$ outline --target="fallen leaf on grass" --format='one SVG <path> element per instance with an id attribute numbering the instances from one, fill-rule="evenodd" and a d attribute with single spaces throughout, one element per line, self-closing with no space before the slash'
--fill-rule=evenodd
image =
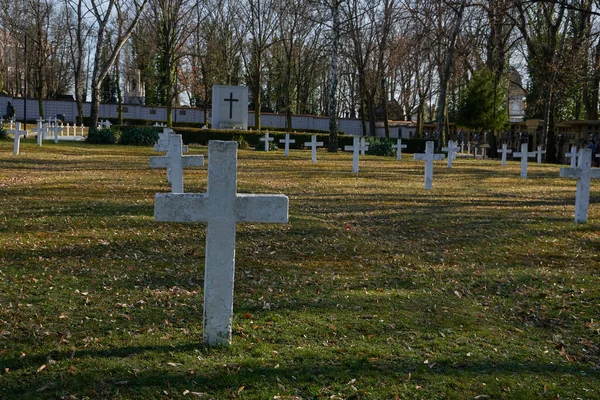
<path id="1" fill-rule="evenodd" d="M 44 370 L 47 366 L 45 364 L 41 366 L 37 369 L 37 373 L 38 373 Z"/>

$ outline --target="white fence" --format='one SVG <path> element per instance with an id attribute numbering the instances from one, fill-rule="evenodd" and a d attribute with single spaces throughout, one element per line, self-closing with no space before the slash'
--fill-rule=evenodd
<path id="1" fill-rule="evenodd" d="M 166 120 L 166 107 L 155 107 L 131 105 L 123 105 L 123 118 L 128 119 L 139 119 L 162 122 Z M 60 114 L 65 117 L 65 122 L 74 123 L 77 115 L 77 107 L 75 101 L 44 100 L 43 104 L 46 118 L 51 118 Z M 324 117 L 305 115 L 293 115 L 292 120 L 292 130 L 312 129 L 329 130 L 329 117 Z M 191 122 L 200 123 L 204 122 L 204 111 L 197 108 L 174 108 L 172 117 L 174 122 Z M 0 97 L 0 117 L 4 114 L 9 100 L 13 104 L 17 120 L 24 120 L 25 102 L 23 98 Z M 362 135 L 361 121 L 357 119 L 350 119 L 342 118 L 338 120 L 338 129 L 350 135 Z M 269 114 L 261 113 L 261 126 L 284 128 L 286 124 L 286 118 L 284 114 Z M 99 118 L 118 118 L 117 105 L 111 104 L 101 104 L 99 110 Z M 35 99 L 27 99 L 27 120 L 35 120 L 39 118 L 39 102 Z M 395 137 L 399 135 L 408 137 L 408 135 L 399 128 L 391 129 L 390 136 Z M 91 103 L 84 103 L 84 115 L 89 116 L 91 108 Z M 249 126 L 254 124 L 254 112 L 249 112 L 248 119 Z M 377 129 L 376 136 L 384 136 L 383 129 Z M 211 116 L 209 111 L 208 122 Z"/>

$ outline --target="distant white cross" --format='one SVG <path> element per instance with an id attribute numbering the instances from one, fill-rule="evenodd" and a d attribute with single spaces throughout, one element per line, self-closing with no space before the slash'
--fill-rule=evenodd
<path id="1" fill-rule="evenodd" d="M 576 167 L 577 157 L 577 146 L 573 146 L 575 145 L 571 146 L 570 151 L 569 153 L 565 153 L 565 157 L 571 158 L 570 159 L 570 166 L 571 168 L 575 168 Z"/>
<path id="2" fill-rule="evenodd" d="M 397 156 L 397 160 L 400 161 L 402 156 L 402 149 L 408 148 L 406 144 L 402 144 L 402 139 L 400 138 L 397 139 L 397 143 L 396 145 L 392 145 L 392 149 L 396 149 Z"/>
<path id="3" fill-rule="evenodd" d="M 591 166 L 592 154 L 590 149 L 581 149 L 579 153 L 579 158 L 578 167 L 574 168 L 560 168 L 560 177 L 567 178 L 577 178 L 575 208 L 575 223 L 587 223 L 589 203 L 591 178 L 600 178 L 600 169 L 592 169 Z"/>
<path id="4" fill-rule="evenodd" d="M 26 137 L 27 133 L 27 131 L 25 130 L 21 130 L 21 124 L 20 122 L 16 122 L 16 128 L 14 129 L 7 130 L 8 133 L 10 133 L 14 134 L 14 147 L 13 151 L 15 155 L 19 155 L 21 136 Z"/>
<path id="5" fill-rule="evenodd" d="M 181 135 L 171 134 L 168 138 L 168 147 L 166 156 L 154 157 L 150 157 L 150 168 L 170 168 L 171 172 L 170 180 L 172 187 L 172 193 L 184 193 L 183 174 L 183 168 L 187 167 L 202 166 L 204 165 L 204 156 L 202 155 L 183 156 L 182 154 L 183 148 Z"/>
<path id="6" fill-rule="evenodd" d="M 290 137 L 289 133 L 286 133 L 285 135 L 285 139 L 280 139 L 279 141 L 280 143 L 284 143 L 284 156 L 289 156 L 289 144 L 291 143 L 295 143 L 295 139 L 290 139 Z"/>
<path id="7" fill-rule="evenodd" d="M 40 116 L 37 121 L 37 127 L 31 130 L 37 133 L 36 138 L 37 146 L 42 146 L 43 140 L 45 135 L 47 135 L 47 127 L 43 125 L 43 120 Z"/>
<path id="8" fill-rule="evenodd" d="M 156 194 L 154 212 L 155 220 L 161 222 L 208 222 L 205 254 L 203 339 L 205 344 L 214 346 L 231 344 L 232 329 L 236 223 L 243 222 L 288 223 L 288 198 L 284 195 L 237 194 L 237 181 L 236 171 L 237 161 L 237 142 L 209 141 L 209 155 L 207 192 L 202 194 Z"/>
<path id="9" fill-rule="evenodd" d="M 460 152 L 463 153 L 464 153 L 464 145 L 465 145 L 464 141 L 462 142 L 461 143 L 461 148 Z"/>
<path id="10" fill-rule="evenodd" d="M 304 143 L 305 147 L 310 147 L 312 151 L 312 162 L 313 164 L 317 162 L 317 147 L 319 147 L 323 146 L 323 142 L 317 142 L 316 139 L 316 134 L 311 136 L 311 142 L 306 142 Z"/>
<path id="11" fill-rule="evenodd" d="M 539 145 L 537 147 L 537 163 L 540 164 L 542 163 L 542 154 L 545 154 L 546 152 L 544 149 L 542 152 L 542 147 L 543 146 Z"/>
<path id="12" fill-rule="evenodd" d="M 526 143 L 522 143 L 521 146 L 521 151 L 519 152 L 515 152 L 513 153 L 513 157 L 520 157 L 521 159 L 521 178 L 526 178 L 527 176 L 528 157 L 535 157 L 537 154 L 537 152 L 528 152 L 528 144 Z"/>
<path id="13" fill-rule="evenodd" d="M 58 124 L 58 120 L 55 118 L 53 123 L 49 129 L 50 132 L 51 130 L 54 134 L 54 142 L 58 144 L 58 140 L 59 132 L 63 132 L 63 128 Z"/>
<path id="14" fill-rule="evenodd" d="M 467 144 L 467 154 L 471 154 L 471 144 L 469 141 Z"/>
<path id="15" fill-rule="evenodd" d="M 427 191 L 432 189 L 433 173 L 433 160 L 444 160 L 445 156 L 444 154 L 434 154 L 434 141 L 426 141 L 426 153 L 414 153 L 414 160 L 425 160 L 425 182 L 424 187 Z"/>
<path id="16" fill-rule="evenodd" d="M 159 132 L 159 138 L 158 142 L 154 146 L 154 150 L 160 152 L 164 152 L 169 153 L 169 141 L 170 135 L 174 135 L 174 130 L 164 127 L 163 132 Z M 171 183 L 171 167 L 167 165 L 167 182 Z M 182 145 L 181 153 L 188 153 L 188 145 Z M 169 155 L 167 153 L 167 158 Z"/>
<path id="17" fill-rule="evenodd" d="M 449 142 L 448 140 L 448 146 L 442 148 L 442 151 L 446 151 L 448 153 L 447 164 L 447 168 L 452 168 L 452 162 L 454 158 L 455 160 L 456 154 L 456 153 L 459 149 L 458 145 L 457 147 L 454 141 L 450 140 Z"/>
<path id="18" fill-rule="evenodd" d="M 353 151 L 353 173 L 358 173 L 359 171 L 359 163 L 360 143 L 360 139 L 358 136 L 354 136 L 353 141 L 353 145 L 351 146 L 346 145 L 344 148 L 345 151 Z"/>
<path id="19" fill-rule="evenodd" d="M 502 159 L 501 164 L 502 166 L 506 166 L 507 154 L 513 153 L 512 152 L 512 150 L 507 148 L 507 144 L 505 142 L 502 146 L 502 149 L 498 151 L 498 152 L 502 154 L 501 159 Z"/>
<path id="20" fill-rule="evenodd" d="M 369 143 L 367 142 L 366 141 L 365 137 L 361 137 L 360 140 L 360 155 L 362 155 L 364 156 L 366 151 L 368 151 L 369 147 Z"/>
<path id="21" fill-rule="evenodd" d="M 264 148 L 267 153 L 269 150 L 269 142 L 274 140 L 274 138 L 270 137 L 268 132 L 265 132 L 265 134 L 263 138 L 259 138 L 261 139 L 259 140 L 264 142 Z"/>

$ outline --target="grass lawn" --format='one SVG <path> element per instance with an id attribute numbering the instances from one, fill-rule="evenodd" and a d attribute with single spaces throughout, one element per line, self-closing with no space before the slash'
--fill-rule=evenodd
<path id="1" fill-rule="evenodd" d="M 319 152 L 317 165 L 312 165 L 310 151 L 275 152 L 239 151 L 238 192 L 288 194 L 290 201 L 290 224 L 238 224 L 233 343 L 229 348 L 205 348 L 201 345 L 205 225 L 153 222 L 154 193 L 170 191 L 164 170 L 150 170 L 149 157 L 157 154 L 150 148 L 62 143 L 37 147 L 33 140 L 22 140 L 20 156 L 12 155 L 12 141 L 0 141 L 0 399 L 194 399 L 532 399 L 600 399 L 600 181 L 592 182 L 588 224 L 574 224 L 575 179 L 559 179 L 559 166 L 531 163 L 527 179 L 521 179 L 518 160 L 501 167 L 499 160 L 456 160 L 450 170 L 444 162 L 435 162 L 433 191 L 423 190 L 423 163 L 406 154 L 403 159 L 361 156 L 359 174 L 352 174 L 352 154 Z M 186 193 L 206 191 L 206 167 L 186 170 L 184 176 Z M 190 154 L 207 154 L 206 147 L 190 146 Z"/>

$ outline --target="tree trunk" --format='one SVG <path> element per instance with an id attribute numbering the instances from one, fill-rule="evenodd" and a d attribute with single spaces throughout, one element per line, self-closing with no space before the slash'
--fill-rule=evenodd
<path id="1" fill-rule="evenodd" d="M 333 24 L 332 29 L 333 33 L 332 48 L 330 82 L 329 99 L 329 135 L 328 152 L 338 152 L 338 135 L 336 90 L 337 92 L 337 78 L 338 56 L 338 47 L 340 35 L 340 29 L 339 12 L 340 0 L 332 0 L 332 14 Z"/>

